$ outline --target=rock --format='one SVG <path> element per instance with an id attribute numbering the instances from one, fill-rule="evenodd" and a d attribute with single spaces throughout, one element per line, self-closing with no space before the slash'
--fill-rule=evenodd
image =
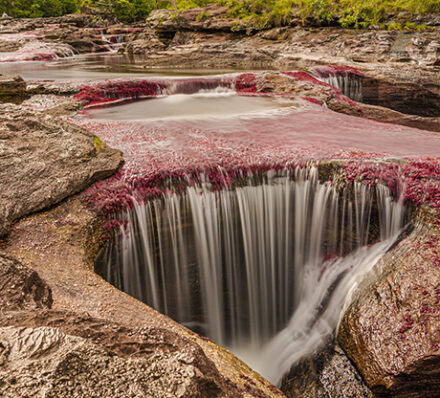
<path id="1" fill-rule="evenodd" d="M 51 290 L 35 271 L 29 269 L 13 258 L 0 254 L 0 326 L 0 396 L 7 398 L 22 396 L 46 397 L 97 396 L 104 393 L 112 397 L 237 397 L 241 396 L 237 388 L 225 379 L 196 343 L 171 331 L 154 327 L 128 328 L 116 323 L 92 318 L 87 314 L 82 315 L 72 312 L 50 310 L 52 302 Z"/>
<path id="2" fill-rule="evenodd" d="M 327 103 L 327 106 L 334 111 L 337 112 L 355 116 L 359 116 L 370 119 L 388 123 L 398 124 L 430 131 L 440 132 L 440 117 L 425 117 L 405 114 L 385 107 L 358 103 L 358 108 L 350 106 L 346 103 L 335 97 L 330 99 Z"/>
<path id="3" fill-rule="evenodd" d="M 25 215 L 52 205 L 85 188 L 96 180 L 109 176 L 115 172 L 122 160 L 120 152 L 109 148 L 87 131 L 55 118 L 17 106 L 2 104 L 0 108 L 0 184 L 1 188 L 0 199 L 2 205 L 0 211 L 0 235 L 5 234 L 12 222 Z"/>
<path id="4" fill-rule="evenodd" d="M 207 397 L 236 397 L 241 396 L 235 388 L 228 385 L 211 362 L 206 357 L 201 349 L 191 342 L 164 330 L 148 329 L 130 330 L 103 323 L 97 327 L 95 320 L 94 343 L 90 339 L 65 334 L 57 327 L 0 327 L 0 394 L 6 398 L 21 396 L 50 397 L 65 397 L 80 396 L 97 397 L 103 395 L 114 397 Z M 100 335 L 97 340 L 98 327 Z"/>
<path id="5" fill-rule="evenodd" d="M 362 379 L 341 348 L 337 344 L 331 343 L 325 347 L 311 357 L 304 359 L 290 370 L 290 372 L 283 378 L 281 389 L 285 393 L 287 397 L 316 398 L 332 398 L 336 397 L 353 398 L 374 398 L 371 392 L 365 385 Z"/>
<path id="6" fill-rule="evenodd" d="M 15 33 L 35 30 L 45 28 L 49 25 L 53 26 L 58 25 L 65 27 L 72 26 L 81 28 L 88 27 L 102 27 L 109 23 L 96 18 L 92 15 L 80 14 L 70 14 L 58 17 L 40 18 L 6 18 L 0 20 L 0 33 Z"/>
<path id="7" fill-rule="evenodd" d="M 166 46 L 164 42 L 160 38 L 152 28 L 146 28 L 143 32 L 139 34 L 137 39 L 128 41 L 124 44 L 124 48 L 123 52 L 130 54 L 146 54 L 159 50 L 163 50 Z"/>
<path id="8" fill-rule="evenodd" d="M 6 76 L 0 75 L 0 102 L 19 102 L 23 100 L 26 95 L 26 82 L 19 76 Z"/>
<path id="9" fill-rule="evenodd" d="M 196 8 L 185 10 L 178 13 L 168 10 L 154 10 L 146 20 L 147 25 L 160 33 L 174 33 L 181 30 L 194 31 L 200 31 L 212 33 L 217 32 L 246 32 L 247 27 L 243 22 L 238 19 L 231 18 L 227 16 L 228 8 L 214 4 L 210 4 L 204 7 Z"/>
<path id="10" fill-rule="evenodd" d="M 383 258 L 376 268 L 374 277 L 364 281 L 356 293 L 342 320 L 338 336 L 339 343 L 360 372 L 368 385 L 377 397 L 436 397 L 440 389 L 440 358 L 439 349 L 440 339 L 439 308 L 440 284 L 440 259 L 437 251 L 440 240 L 440 233 L 434 216 L 424 215 L 424 219 L 417 217 L 413 231 Z"/>
<path id="11" fill-rule="evenodd" d="M 155 31 L 144 38 L 140 37 L 133 43 L 124 44 L 119 52 L 123 53 L 148 55 L 144 62 L 145 68 L 156 67 L 195 69 L 213 68 L 217 69 L 269 69 L 288 70 L 306 68 L 318 64 L 325 65 L 330 64 L 352 66 L 362 71 L 367 76 L 363 81 L 363 101 L 368 104 L 390 108 L 398 112 L 426 117 L 438 117 L 440 106 L 440 88 L 438 84 L 440 77 L 439 59 L 440 55 L 438 34 L 434 31 L 411 32 L 348 30 L 337 28 L 305 29 L 297 27 L 293 28 L 279 28 L 259 33 L 250 37 L 230 31 L 211 30 L 193 26 L 186 22 L 171 21 L 161 25 L 160 22 L 164 17 L 167 22 L 172 17 L 162 11 L 152 15 L 151 27 Z M 152 45 L 160 41 L 163 45 Z"/>
<path id="12" fill-rule="evenodd" d="M 0 311 L 12 311 L 22 309 L 50 308 L 52 303 L 51 289 L 42 280 L 36 272 L 24 266 L 19 262 L 11 257 L 4 255 L 0 253 L 0 288 L 2 293 L 0 296 Z"/>

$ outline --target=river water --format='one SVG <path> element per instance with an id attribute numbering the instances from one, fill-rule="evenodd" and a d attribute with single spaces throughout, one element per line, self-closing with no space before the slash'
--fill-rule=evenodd
<path id="1" fill-rule="evenodd" d="M 117 216 L 129 221 L 129 230 L 120 229 L 116 244 L 108 255 L 106 278 L 118 287 L 177 320 L 227 346 L 275 383 L 297 361 L 317 348 L 335 330 L 346 296 L 364 272 L 372 268 L 395 240 L 403 221 L 401 204 L 393 202 L 388 191 L 370 192 L 358 186 L 351 201 L 337 196 L 333 187 L 319 184 L 315 169 L 306 176 L 299 174 L 293 179 L 285 176 L 258 186 L 251 184 L 214 193 L 209 185 L 203 184 L 189 188 L 180 196 L 167 193 L 158 202 L 136 202 L 132 211 Z M 317 105 L 272 97 L 239 96 L 233 88 L 222 87 L 209 90 L 195 90 L 190 94 L 176 92 L 154 98 L 125 102 L 82 110 L 73 121 L 88 129 L 112 146 L 123 151 L 126 162 L 117 183 L 129 185 L 134 178 L 156 173 L 197 168 L 258 165 L 327 158 L 336 153 L 351 156 L 362 151 L 390 157 L 433 156 L 440 154 L 440 137 L 434 133 L 338 114 Z M 4 63 L 0 65 L 0 74 L 19 74 L 28 81 L 89 81 L 132 77 L 151 79 L 188 79 L 230 73 L 234 71 L 184 71 L 146 70 L 117 55 L 76 57 L 52 62 Z M 358 236 L 358 243 L 350 248 L 351 255 L 326 263 L 324 247 L 329 248 L 329 225 L 337 236 L 348 232 Z M 362 247 L 368 242 L 362 236 L 368 235 L 370 218 L 357 215 L 370 213 L 373 195 L 386 214 L 382 224 L 382 242 L 369 248 Z M 344 221 L 337 221 L 341 205 L 345 212 Z M 341 254 L 344 248 L 335 244 L 334 250 Z M 195 285 L 197 289 L 196 296 L 191 295 Z"/>

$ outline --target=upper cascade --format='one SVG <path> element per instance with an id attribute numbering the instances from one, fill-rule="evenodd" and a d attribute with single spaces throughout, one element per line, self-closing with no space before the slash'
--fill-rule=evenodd
<path id="1" fill-rule="evenodd" d="M 335 87 L 341 91 L 344 95 L 357 102 L 362 102 L 363 98 L 362 89 L 362 80 L 363 74 L 354 68 L 348 67 L 341 67 L 330 65 L 326 66 L 316 66 L 310 68 L 311 73 L 319 80 Z"/>

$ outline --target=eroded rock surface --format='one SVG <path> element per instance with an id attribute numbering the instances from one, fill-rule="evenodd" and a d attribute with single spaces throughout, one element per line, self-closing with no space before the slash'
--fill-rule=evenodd
<path id="1" fill-rule="evenodd" d="M 2 396 L 10 398 L 20 396 L 51 397 L 64 397 L 81 396 L 96 397 L 104 395 L 115 397 L 207 397 L 236 397 L 241 395 L 233 386 L 229 386 L 197 345 L 170 332 L 150 328 L 131 330 L 94 320 L 74 319 L 75 314 L 59 314 L 62 328 L 44 326 L 26 327 L 0 327 L 0 392 Z M 69 329 L 65 326 L 69 320 L 72 330 L 74 321 L 78 332 L 80 325 L 87 328 L 80 333 L 85 337 L 65 334 L 61 329 Z"/>
<path id="2" fill-rule="evenodd" d="M 221 375 L 212 361 L 207 358 L 201 347 L 191 340 L 172 331 L 151 326 L 140 328 L 131 328 L 109 321 L 94 319 L 89 315 L 50 309 L 52 302 L 51 290 L 38 274 L 11 257 L 0 254 L 0 287 L 2 291 L 0 298 L 0 396 L 7 398 L 31 396 L 36 397 L 65 397 L 80 396 L 97 397 L 103 394 L 112 397 L 223 397 L 238 397 L 242 395 L 236 386 Z"/>
<path id="3" fill-rule="evenodd" d="M 378 397 L 436 397 L 440 388 L 440 356 L 439 352 L 440 337 L 439 314 L 440 286 L 440 261 L 438 253 L 440 235 L 434 219 L 430 218 L 417 223 L 412 233 L 406 238 L 379 263 L 374 278 L 366 281 L 356 294 L 342 321 L 338 337 L 339 342 L 361 373 L 367 383 Z"/>
<path id="4" fill-rule="evenodd" d="M 330 343 L 330 344 L 309 358 L 304 359 L 290 370 L 290 372 L 283 379 L 281 389 L 285 392 L 287 397 L 316 398 L 332 398 L 336 397 L 353 398 L 373 398 L 373 394 L 365 385 L 362 379 L 341 348 L 336 344 Z"/>
<path id="5" fill-rule="evenodd" d="M 52 301 L 51 290 L 39 276 L 35 271 L 24 266 L 18 261 L 13 258 L 0 253 L 0 310 L 6 311 L 25 309 L 50 308 Z"/>
<path id="6" fill-rule="evenodd" d="M 0 108 L 0 181 L 1 190 L 0 199 L 2 205 L 0 211 L 0 235 L 5 234 L 13 221 L 25 215 L 52 205 L 85 188 L 96 180 L 109 176 L 115 172 L 122 160 L 120 152 L 109 148 L 87 131 L 55 118 L 17 106 L 2 104 Z"/>

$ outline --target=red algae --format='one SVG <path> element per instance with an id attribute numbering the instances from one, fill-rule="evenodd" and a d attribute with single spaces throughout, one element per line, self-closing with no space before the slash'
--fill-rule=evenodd
<path id="1" fill-rule="evenodd" d="M 147 201 L 167 193 L 181 193 L 190 185 L 208 182 L 213 190 L 234 186 L 250 176 L 261 178 L 270 170 L 291 169 L 327 159 L 340 159 L 345 161 L 344 170 L 348 182 L 359 181 L 372 186 L 380 182 L 388 186 L 395 198 L 403 194 L 406 202 L 418 206 L 423 204 L 435 208 L 440 216 L 440 160 L 435 157 L 440 151 L 440 135 L 407 127 L 381 123 L 329 111 L 321 106 L 321 101 L 313 97 L 304 97 L 304 109 L 285 108 L 281 113 L 253 115 L 249 117 L 217 118 L 138 122 L 102 122 L 76 118 L 72 121 L 91 131 L 108 144 L 123 151 L 126 164 L 115 176 L 92 187 L 83 194 L 85 200 L 103 214 L 111 215 L 124 208 L 131 208 L 134 201 Z M 137 98 L 144 95 L 155 96 L 168 90 L 172 93 L 189 93 L 206 88 L 235 86 L 238 95 L 258 95 L 258 80 L 263 74 L 246 73 L 238 76 L 219 78 L 167 80 L 160 81 L 144 80 L 127 80 L 101 83 L 93 86 L 84 86 L 75 98 L 91 105 L 123 98 Z M 353 102 L 332 86 L 321 82 L 305 72 L 285 72 L 292 78 L 301 79 L 333 92 L 343 100 Z M 398 160 L 383 160 L 391 156 L 398 157 Z M 114 227 L 112 220 L 107 227 Z M 268 96 L 278 93 L 263 93 Z"/>
<path id="2" fill-rule="evenodd" d="M 365 75 L 357 69 L 353 67 L 341 65 L 317 65 L 319 66 L 314 66 L 310 68 L 311 71 L 317 74 L 322 77 L 327 78 L 333 76 L 347 76 L 351 75 L 361 77 L 365 77 Z"/>
<path id="3" fill-rule="evenodd" d="M 72 97 L 89 107 L 127 99 L 135 99 L 151 97 L 155 97 L 162 94 L 190 94 L 195 93 L 201 90 L 210 90 L 219 87 L 231 88 L 235 80 L 231 77 L 212 78 L 178 79 L 151 80 L 143 79 L 125 79 L 114 81 L 109 81 L 92 85 L 86 85 L 79 87 L 79 92 Z"/>
<path id="4" fill-rule="evenodd" d="M 73 98 L 90 106 L 114 101 L 122 99 L 136 99 L 142 97 L 153 97 L 159 94 L 163 87 L 160 83 L 143 80 L 138 81 L 134 80 L 127 81 L 103 83 L 93 86 L 85 86 L 81 87 L 79 92 Z"/>

